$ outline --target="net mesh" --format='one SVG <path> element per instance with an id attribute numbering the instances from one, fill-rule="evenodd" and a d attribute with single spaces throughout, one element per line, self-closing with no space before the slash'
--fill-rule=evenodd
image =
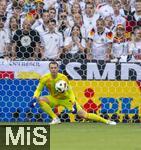
<path id="1" fill-rule="evenodd" d="M 78 101 L 82 107 L 88 112 L 98 114 L 107 119 L 125 123 L 131 122 L 136 123 L 140 123 L 141 105 L 140 98 L 141 82 L 140 84 L 141 76 L 141 26 L 141 2 L 137 0 L 135 1 L 87 1 L 75 1 L 71 0 L 67 1 L 47 1 L 43 0 L 33 1 L 11 1 L 1 0 L 0 3 L 0 64 L 0 121 L 5 122 L 25 121 L 50 122 L 51 118 L 41 109 L 37 101 L 32 98 L 40 77 L 44 74 L 48 72 L 48 64 L 52 59 L 60 62 L 60 71 L 66 75 L 71 80 L 71 84 Z M 85 121 L 76 115 L 71 113 L 66 109 L 62 107 L 54 107 L 54 111 L 60 118 L 62 122 Z M 44 89 L 41 95 L 48 95 L 48 90 Z"/>

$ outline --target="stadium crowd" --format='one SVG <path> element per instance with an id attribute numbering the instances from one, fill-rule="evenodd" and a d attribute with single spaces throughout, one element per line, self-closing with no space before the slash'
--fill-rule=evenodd
<path id="1" fill-rule="evenodd" d="M 0 0 L 0 59 L 21 60 L 55 60 L 67 58 L 70 59 L 76 59 L 80 58 L 88 60 L 101 60 L 115 62 L 141 62 L 141 0 L 78 0 Z"/>

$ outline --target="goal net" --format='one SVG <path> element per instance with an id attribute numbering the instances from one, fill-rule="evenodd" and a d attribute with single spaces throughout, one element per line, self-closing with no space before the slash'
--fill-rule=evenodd
<path id="1" fill-rule="evenodd" d="M 141 13 L 141 3 L 139 0 L 133 1 L 104 1 L 100 1 L 96 3 L 92 1 L 76 1 L 70 0 L 68 3 L 64 1 L 59 1 L 55 2 L 51 1 L 47 2 L 42 0 L 33 2 L 29 1 L 23 2 L 2 0 L 0 3 L 0 63 L 0 122 L 50 122 L 51 118 L 41 109 L 37 101 L 32 98 L 41 76 L 49 72 L 49 61 L 56 60 L 60 65 L 60 71 L 69 78 L 77 100 L 85 111 L 95 113 L 107 119 L 113 120 L 117 122 L 130 123 L 139 123 L 141 114 Z M 59 116 L 62 122 L 85 121 L 61 106 L 53 108 L 55 113 Z M 41 95 L 48 95 L 48 89 L 44 88 Z"/>

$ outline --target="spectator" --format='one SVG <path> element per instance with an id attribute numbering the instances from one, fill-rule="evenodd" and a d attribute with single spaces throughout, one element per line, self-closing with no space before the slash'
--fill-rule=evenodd
<path id="1" fill-rule="evenodd" d="M 109 48 L 111 46 L 110 41 L 112 41 L 112 35 L 115 34 L 112 53 L 112 58 L 116 58 L 113 53 L 116 48 L 114 47 L 122 47 L 123 44 L 125 49 L 129 39 L 132 40 L 129 44 L 130 48 L 131 48 L 127 54 L 132 51 L 133 56 L 132 61 L 140 61 L 140 56 L 136 57 L 135 50 L 132 50 L 133 45 L 134 42 L 140 45 L 140 43 L 138 40 L 139 37 L 138 30 L 140 30 L 135 27 L 141 26 L 141 0 L 124 0 L 120 1 L 106 0 L 62 0 L 59 1 L 55 0 L 19 0 L 21 1 L 13 0 L 8 1 L 6 0 L 0 0 L 0 18 L 2 18 L 2 23 L 4 23 L 4 27 L 2 28 L 5 32 L 8 28 L 9 40 L 13 38 L 17 29 L 23 32 L 23 24 L 24 20 L 30 19 L 31 29 L 29 30 L 34 30 L 38 31 L 41 38 L 42 44 L 46 48 L 40 47 L 40 49 L 35 46 L 33 51 L 34 51 L 33 57 L 25 58 L 30 60 L 38 56 L 46 59 L 47 60 L 52 58 L 55 59 L 59 58 L 61 48 L 63 44 L 63 40 L 62 42 L 58 44 L 59 46 L 55 46 L 55 51 L 52 52 L 47 49 L 52 46 L 48 46 L 44 43 L 46 35 L 50 34 L 48 27 L 49 20 L 56 19 L 55 31 L 54 39 L 60 39 L 63 37 L 59 32 L 61 31 L 64 37 L 65 42 L 72 38 L 72 30 L 74 25 L 79 26 L 81 33 L 82 41 L 89 39 L 87 43 L 88 51 L 92 54 L 88 55 L 94 59 L 102 59 L 107 60 L 110 54 L 110 49 L 106 49 L 106 43 Z M 117 34 L 119 32 L 126 32 L 125 42 L 116 43 Z M 102 18 L 106 20 L 103 26 L 102 32 L 100 34 L 97 24 L 97 20 Z M 14 53 L 14 57 L 17 59 L 22 60 L 26 53 L 18 52 L 18 56 L 17 55 L 18 48 Z M 103 40 L 104 37 L 105 35 L 105 46 L 103 41 L 101 44 L 102 48 L 100 48 L 103 51 L 94 51 L 94 49 L 100 49 L 97 47 L 101 45 L 96 42 Z M 122 24 L 125 28 L 125 31 L 119 31 L 117 32 L 116 27 L 118 24 Z M 106 54 L 106 58 L 101 58 L 97 56 L 96 52 Z M 92 43 L 89 33 L 94 33 L 94 36 L 92 36 L 94 43 Z M 131 36 L 134 31 L 133 39 Z M 59 47 L 59 50 L 57 50 L 56 47 Z M 38 44 L 41 42 L 36 42 L 38 46 Z M 42 56 L 39 56 L 41 52 Z M 16 41 L 13 45 L 17 43 Z M 137 37 L 134 36 L 137 34 Z M 109 40 L 107 37 L 110 37 Z M 90 43 L 92 44 L 90 47 Z M 57 56 L 55 53 L 57 52 Z M 68 53 L 67 51 L 64 52 Z M 119 29 L 122 30 L 122 28 Z"/>
<path id="2" fill-rule="evenodd" d="M 69 17 L 69 23 L 72 28 L 74 24 L 73 18 L 73 15 L 78 14 L 76 13 L 83 14 L 81 12 L 81 8 L 79 3 L 78 2 L 74 2 L 71 8 L 71 15 Z"/>
<path id="3" fill-rule="evenodd" d="M 71 5 L 70 1 L 66 0 L 62 0 L 58 1 L 58 3 L 59 7 L 58 12 L 65 12 L 63 11 L 68 12 L 69 15 L 71 15 Z"/>
<path id="4" fill-rule="evenodd" d="M 6 0 L 1 0 L 0 3 L 0 18 L 2 18 L 2 20 L 4 23 L 4 24 L 5 29 L 8 25 L 9 14 L 6 10 L 7 8 L 7 4 L 8 4 Z"/>
<path id="5" fill-rule="evenodd" d="M 73 16 L 73 20 L 75 25 L 76 24 L 80 26 L 84 25 L 83 24 L 83 18 L 81 14 L 80 13 L 75 13 Z"/>
<path id="6" fill-rule="evenodd" d="M 140 0 L 136 0 L 135 6 L 136 10 L 135 15 L 134 13 L 134 18 L 136 22 L 137 27 L 138 26 L 141 26 L 141 1 Z"/>
<path id="7" fill-rule="evenodd" d="M 54 6 L 57 5 L 57 0 L 44 0 L 44 9 L 47 10 L 52 7 L 56 7 Z"/>
<path id="8" fill-rule="evenodd" d="M 125 28 L 126 23 L 126 19 L 120 15 L 120 11 L 121 7 L 120 1 L 114 1 L 113 4 L 114 13 L 113 17 L 115 26 L 118 26 L 116 25 L 120 24 L 124 25 Z"/>
<path id="9" fill-rule="evenodd" d="M 7 15 L 6 10 L 7 6 L 6 8 L 7 4 L 7 1 L 5 0 L 1 0 L 0 3 L 0 18 L 1 16 L 4 20 L 4 16 L 6 20 Z"/>
<path id="10" fill-rule="evenodd" d="M 73 3 L 71 10 L 71 15 L 75 14 L 76 13 L 82 14 L 81 13 L 81 8 L 79 4 L 80 3 L 74 2 L 76 3 Z"/>
<path id="11" fill-rule="evenodd" d="M 126 34 L 127 38 L 129 38 L 130 40 L 133 31 L 136 26 L 141 26 L 141 2 L 140 0 L 136 0 L 135 4 L 135 8 L 134 8 L 130 6 L 130 2 L 126 0 L 124 0 L 126 5 L 125 4 L 122 11 L 121 9 L 121 13 L 126 19 Z"/>
<path id="12" fill-rule="evenodd" d="M 29 5 L 30 4 L 31 5 L 29 10 L 26 14 L 25 20 L 26 19 L 28 19 L 32 20 L 33 23 L 31 28 L 34 30 L 35 28 L 41 24 L 42 24 L 42 17 L 43 13 L 45 10 L 43 8 L 44 4 L 43 0 L 36 0 L 34 1 L 30 1 Z"/>
<path id="13" fill-rule="evenodd" d="M 86 39 L 88 35 L 87 36 L 87 32 L 86 28 L 83 23 L 83 19 L 81 14 L 77 13 L 73 15 L 74 24 L 78 25 L 79 26 L 81 31 L 82 37 Z"/>
<path id="14" fill-rule="evenodd" d="M 135 4 L 136 0 L 131 0 L 129 1 L 132 8 L 136 7 L 135 6 Z"/>
<path id="15" fill-rule="evenodd" d="M 59 32 L 61 32 L 63 35 L 65 37 L 70 35 L 71 26 L 70 26 L 67 12 L 60 12 L 58 20 L 59 20 L 58 24 L 58 28 Z"/>
<path id="16" fill-rule="evenodd" d="M 23 12 L 26 13 L 30 12 L 31 11 L 36 9 L 35 2 L 34 0 L 29 0 L 31 1 L 28 0 L 24 2 L 23 5 Z"/>
<path id="17" fill-rule="evenodd" d="M 42 15 L 42 14 L 44 10 L 44 0 L 35 0 L 36 12 L 37 15 Z M 41 17 L 39 16 L 38 16 L 39 18 Z"/>
<path id="18" fill-rule="evenodd" d="M 42 54 L 42 58 L 43 60 L 47 60 L 54 59 L 54 60 L 59 59 L 62 52 L 63 44 L 63 38 L 62 34 L 56 31 L 56 20 L 52 19 L 53 20 L 49 20 L 48 25 L 48 32 L 47 30 L 42 38 L 42 45 L 44 48 Z"/>
<path id="19" fill-rule="evenodd" d="M 89 3 L 93 5 L 95 4 L 96 6 L 97 4 L 96 0 L 85 0 L 85 4 Z"/>
<path id="20" fill-rule="evenodd" d="M 70 59 L 74 58 L 76 59 L 80 58 L 84 59 L 85 57 L 85 53 L 86 43 L 84 39 L 83 39 L 81 34 L 80 27 L 77 25 L 75 25 L 72 27 L 71 34 L 70 36 L 65 38 L 64 45 L 64 50 L 66 54 L 66 57 Z"/>
<path id="21" fill-rule="evenodd" d="M 100 16 L 102 16 L 104 18 L 108 16 L 110 16 L 114 14 L 114 11 L 112 5 L 112 0 L 105 0 L 105 2 L 104 2 L 101 0 L 95 0 L 96 6 L 96 12 L 100 14 Z"/>
<path id="22" fill-rule="evenodd" d="M 141 27 L 139 26 L 137 26 L 134 30 L 133 38 L 131 42 L 129 44 L 129 51 L 131 51 L 133 56 L 132 59 L 133 62 L 141 62 Z"/>
<path id="23" fill-rule="evenodd" d="M 108 31 L 109 29 L 109 33 L 110 31 L 114 33 L 115 31 L 116 26 L 114 24 L 114 20 L 112 16 L 109 16 L 105 17 L 105 26 Z"/>
<path id="24" fill-rule="evenodd" d="M 107 32 L 105 29 L 105 21 L 101 18 L 97 20 L 96 25 L 96 30 L 93 28 L 89 34 L 88 38 L 89 38 L 87 46 L 88 53 L 87 58 L 89 60 L 93 59 L 96 60 L 102 60 L 109 61 L 110 57 L 111 48 L 112 38 L 112 32 Z"/>
<path id="25" fill-rule="evenodd" d="M 135 8 L 131 7 L 130 2 L 129 0 L 123 0 L 121 1 L 122 7 L 120 10 L 121 17 L 122 15 L 126 20 L 126 38 L 131 39 L 131 35 L 133 30 L 133 28 L 135 25 L 134 16 L 135 12 Z"/>
<path id="26" fill-rule="evenodd" d="M 13 15 L 10 19 L 9 26 L 8 30 L 10 39 L 12 39 L 15 33 L 19 28 L 18 19 L 14 16 Z"/>
<path id="27" fill-rule="evenodd" d="M 83 14 L 85 9 L 85 1 L 80 0 L 76 0 L 72 2 L 70 2 L 73 7 L 73 4 L 76 3 L 74 2 L 79 3 L 80 7 L 81 11 L 80 9 L 81 12 L 79 12 Z"/>
<path id="28" fill-rule="evenodd" d="M 49 15 L 48 11 L 44 11 L 46 12 L 43 12 L 42 16 L 43 17 L 35 21 L 38 21 L 38 25 L 36 26 L 35 30 L 37 30 L 40 35 L 41 39 L 42 37 L 42 36 L 47 30 L 48 32 L 48 27 Z M 33 26 L 32 25 L 32 27 L 33 27 Z"/>
<path id="29" fill-rule="evenodd" d="M 36 60 L 38 56 L 38 55 L 40 52 L 40 39 L 39 35 L 37 31 L 31 29 L 31 22 L 28 20 L 24 20 L 23 25 L 23 29 L 18 29 L 13 37 L 12 41 L 13 45 L 12 44 L 13 55 L 13 59 L 20 60 Z"/>
<path id="30" fill-rule="evenodd" d="M 20 4 L 16 1 L 14 1 L 12 7 L 12 12 L 11 16 L 8 21 L 8 25 L 9 27 L 9 22 L 11 17 L 13 16 L 17 18 L 17 23 L 20 25 L 19 28 L 22 28 L 22 24 L 24 20 L 24 16 L 26 15 L 23 14 L 22 7 L 23 6 L 19 5 Z"/>
<path id="31" fill-rule="evenodd" d="M 56 9 L 55 8 L 51 8 L 48 10 L 49 14 L 49 19 L 55 19 L 57 22 L 57 16 Z"/>
<path id="32" fill-rule="evenodd" d="M 100 15 L 99 17 L 99 14 L 96 14 L 94 5 L 90 4 L 92 3 L 87 3 L 86 6 L 85 10 L 85 14 L 83 15 L 84 27 L 85 25 L 87 36 L 88 34 L 91 30 L 91 29 L 96 27 L 96 22 L 98 18 L 99 20 Z"/>
<path id="33" fill-rule="evenodd" d="M 18 21 L 16 17 L 12 16 L 10 19 L 9 26 L 7 30 L 7 33 L 9 37 L 10 42 L 11 42 L 15 33 L 19 28 L 20 24 L 19 26 Z M 8 53 L 9 57 L 12 57 L 12 46 L 10 43 L 8 47 L 9 49 L 9 55 Z"/>
<path id="34" fill-rule="evenodd" d="M 1 40 L 0 47 L 0 58 L 9 58 L 10 56 L 10 52 L 8 48 L 10 43 L 10 40 L 6 30 L 4 28 L 4 22 L 2 18 L 0 18 L 0 42 Z"/>
<path id="35" fill-rule="evenodd" d="M 116 28 L 116 30 L 115 35 L 113 39 L 112 50 L 111 54 L 113 59 L 110 61 L 115 62 L 119 61 L 122 62 L 127 62 L 127 57 L 129 54 L 129 49 L 128 51 L 129 47 L 128 42 L 125 35 L 125 27 L 123 25 L 119 24 Z"/>
<path id="36" fill-rule="evenodd" d="M 13 17 L 14 15 L 19 21 L 22 13 L 22 6 L 19 5 L 18 2 L 14 2 L 12 6 L 13 13 Z"/>

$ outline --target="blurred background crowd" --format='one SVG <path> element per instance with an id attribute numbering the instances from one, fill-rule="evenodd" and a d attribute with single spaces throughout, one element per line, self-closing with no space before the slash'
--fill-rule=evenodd
<path id="1" fill-rule="evenodd" d="M 0 0 L 0 59 L 17 60 L 26 60 L 30 61 L 39 60 L 58 60 L 67 58 L 73 60 L 81 59 L 90 61 L 93 60 L 103 60 L 107 62 L 141 62 L 141 0 Z"/>

